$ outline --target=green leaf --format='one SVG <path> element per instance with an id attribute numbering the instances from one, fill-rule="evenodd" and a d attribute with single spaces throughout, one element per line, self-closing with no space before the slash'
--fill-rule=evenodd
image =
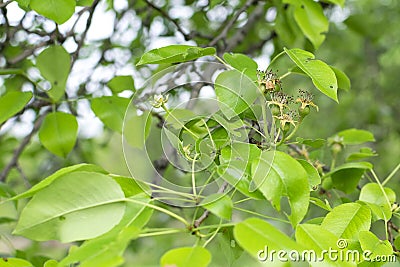
<path id="1" fill-rule="evenodd" d="M 189 120 L 195 117 L 196 115 L 193 111 L 185 109 L 181 109 L 175 108 L 170 110 L 168 114 L 165 115 L 165 122 L 169 125 L 176 129 L 180 129 L 182 128 L 182 124 L 184 124 Z"/>
<path id="2" fill-rule="evenodd" d="M 104 173 L 102 174 L 107 174 L 107 172 L 97 165 L 82 163 L 83 164 L 79 164 L 67 167 L 60 169 L 54 173 L 33 186 L 28 190 L 11 198 L 11 200 L 16 200 L 33 196 L 34 194 L 48 186 L 57 179 L 61 177 L 66 174 L 79 171 L 93 172 Z"/>
<path id="3" fill-rule="evenodd" d="M 224 259 L 227 266 L 233 266 L 235 261 L 240 257 L 241 257 L 244 251 L 243 250 L 239 245 L 236 245 L 236 242 L 234 238 L 233 231 L 233 226 L 231 227 L 225 227 L 224 230 L 219 232 L 216 237 L 218 244 L 218 250 L 224 255 Z"/>
<path id="4" fill-rule="evenodd" d="M 124 98 L 115 96 L 104 96 L 99 98 L 95 98 L 91 100 L 91 107 L 96 116 L 108 127 L 113 130 L 117 132 L 122 133 L 123 124 L 126 112 L 130 101 L 128 98 Z"/>
<path id="5" fill-rule="evenodd" d="M 215 90 L 219 106 L 223 114 L 229 119 L 231 119 L 244 111 L 250 107 L 256 99 L 258 95 L 258 89 L 254 82 L 249 79 L 244 73 L 236 70 L 228 70 L 230 71 L 225 71 L 219 74 L 215 82 Z"/>
<path id="6" fill-rule="evenodd" d="M 322 260 L 320 257 L 323 256 L 323 266 L 356 266 L 355 261 L 354 263 L 347 261 L 340 260 L 340 258 L 336 261 L 330 258 L 327 253 L 323 254 L 323 251 L 327 251 L 330 249 L 337 249 L 337 244 L 338 238 L 332 233 L 319 225 L 313 224 L 301 224 L 296 227 L 296 232 L 295 234 L 297 242 L 307 249 L 307 251 L 313 251 L 305 255 L 310 259 L 310 263 L 316 262 Z"/>
<path id="7" fill-rule="evenodd" d="M 227 146 L 222 149 L 220 159 L 221 163 L 225 163 L 234 164 L 233 167 L 237 167 L 240 168 L 244 165 L 243 171 L 247 172 L 250 176 L 251 172 L 251 161 L 259 158 L 261 154 L 261 150 L 254 144 L 250 144 L 246 142 L 240 142 L 236 141 L 231 143 L 230 146 Z M 234 162 L 239 162 L 242 164 L 237 164 Z"/>
<path id="8" fill-rule="evenodd" d="M 76 4 L 75 0 L 56 0 L 58 1 L 50 0 L 30 0 L 30 7 L 39 14 L 44 16 L 54 21 L 58 24 L 62 24 L 68 20 L 74 13 Z"/>
<path id="9" fill-rule="evenodd" d="M 320 4 L 311 0 L 286 0 L 285 3 L 289 3 L 295 5 L 294 16 L 296 22 L 304 34 L 311 42 L 316 49 L 322 44 L 325 39 L 325 35 L 328 31 L 329 27 L 329 23 L 328 19 L 324 16 L 323 10 Z"/>
<path id="10" fill-rule="evenodd" d="M 245 170 L 246 163 L 243 163 L 239 161 L 232 161 L 226 164 L 223 164 L 217 167 L 217 172 L 220 177 L 226 181 L 231 185 L 237 190 L 246 196 L 251 198 L 258 199 L 265 199 L 261 192 L 257 190 L 255 191 L 249 191 L 250 186 L 250 182 L 248 179 L 248 175 Z"/>
<path id="11" fill-rule="evenodd" d="M 311 78 L 313 83 L 316 87 L 316 88 L 329 97 L 338 102 L 337 93 L 337 88 L 338 88 L 336 76 L 333 70 L 327 64 L 320 60 L 316 60 L 314 55 L 310 52 L 299 49 L 289 49 L 284 48 L 284 50 L 294 63 Z"/>
<path id="12" fill-rule="evenodd" d="M 79 6 L 90 6 L 92 5 L 94 0 L 76 0 L 76 5 Z"/>
<path id="13" fill-rule="evenodd" d="M 33 267 L 33 265 L 29 262 L 23 259 L 15 258 L 8 258 L 2 257 L 4 258 L 0 258 L 0 267 Z"/>
<path id="14" fill-rule="evenodd" d="M 0 75 L 7 75 L 22 74 L 24 73 L 22 69 L 12 69 L 9 68 L 5 69 L 0 69 Z"/>
<path id="15" fill-rule="evenodd" d="M 265 252 L 260 252 L 267 247 L 269 251 L 273 250 L 277 251 L 282 250 L 296 250 L 301 252 L 302 248 L 300 245 L 269 223 L 260 219 L 256 218 L 249 218 L 235 225 L 234 229 L 234 233 L 235 239 L 244 250 L 248 252 L 251 256 L 257 258 L 259 256 L 263 257 L 267 256 Z M 268 258 L 264 260 L 272 260 Z"/>
<path id="16" fill-rule="evenodd" d="M 368 183 L 362 187 L 359 198 L 359 200 L 366 202 L 373 203 L 379 205 L 383 205 L 392 204 L 397 201 L 396 200 L 396 195 L 394 191 L 390 188 L 386 187 L 381 188 L 380 184 L 374 183 Z M 384 194 L 382 191 L 383 188 Z"/>
<path id="17" fill-rule="evenodd" d="M 368 205 L 371 209 L 374 214 L 378 219 L 382 219 L 386 221 L 390 219 L 392 215 L 391 209 L 391 205 L 396 201 L 396 196 L 395 192 L 391 189 L 386 187 L 382 188 L 379 184 L 375 183 L 368 183 L 362 187 L 359 198 L 359 200 L 364 202 L 368 204 L 374 204 L 372 205 Z"/>
<path id="18" fill-rule="evenodd" d="M 338 136 L 343 138 L 343 144 L 346 145 L 352 145 L 361 144 L 367 142 L 373 142 L 376 140 L 371 132 L 365 130 L 361 130 L 352 128 L 353 129 L 348 129 L 337 133 Z"/>
<path id="19" fill-rule="evenodd" d="M 297 137 L 296 140 L 299 144 L 302 144 L 310 146 L 314 148 L 319 148 L 325 145 L 326 141 L 327 140 L 321 139 L 314 139 L 316 140 L 310 139 L 306 139 L 299 137 Z"/>
<path id="20" fill-rule="evenodd" d="M 197 246 L 195 247 L 184 247 L 170 250 L 163 255 L 160 261 L 160 265 L 163 267 L 168 267 L 172 266 L 179 267 L 185 267 L 189 266 L 194 267 L 204 267 L 208 266 L 211 261 L 211 256 L 210 252 L 206 249 L 202 247 Z"/>
<path id="21" fill-rule="evenodd" d="M 151 194 L 151 187 L 146 184 L 131 177 L 127 177 L 116 175 L 112 175 L 112 177 L 121 187 L 126 197 L 130 197 L 143 193 L 145 193 L 150 196 Z"/>
<path id="22" fill-rule="evenodd" d="M 355 190 L 361 178 L 365 171 L 373 168 L 372 164 L 368 162 L 352 162 L 346 163 L 341 165 L 325 175 L 324 177 L 331 176 L 334 187 L 346 193 L 350 193 Z"/>
<path id="23" fill-rule="evenodd" d="M 354 161 L 362 159 L 365 159 L 371 157 L 378 156 L 378 154 L 370 148 L 368 147 L 363 147 L 365 148 L 361 148 L 359 152 L 353 153 L 349 155 L 346 159 L 346 161 Z"/>
<path id="24" fill-rule="evenodd" d="M 316 187 L 320 184 L 321 184 L 321 178 L 316 168 L 310 164 L 310 163 L 305 160 L 298 159 L 297 161 L 301 164 L 305 171 L 307 172 L 310 189 L 311 190 L 315 190 Z"/>
<path id="25" fill-rule="evenodd" d="M 99 173 L 87 172 L 73 172 L 62 176 L 45 188 L 35 194 L 22 211 L 19 221 L 13 233 L 18 235 L 22 235 L 31 239 L 39 241 L 52 240 L 59 240 L 62 242 L 69 242 L 94 238 L 111 230 L 115 225 L 119 223 L 125 212 L 124 194 L 117 182 L 108 176 Z"/>
<path id="26" fill-rule="evenodd" d="M 132 116 L 128 118 L 125 122 L 123 132 L 123 136 L 129 145 L 133 147 L 139 148 L 143 148 L 147 138 L 150 134 L 151 122 L 152 118 L 149 112 L 145 112 L 139 116 Z"/>
<path id="27" fill-rule="evenodd" d="M 32 93 L 30 92 L 22 92 L 16 91 L 14 92 L 8 92 L 2 96 L 0 98 L 0 125 L 16 114 L 23 109 L 28 102 L 29 102 L 32 97 Z"/>
<path id="28" fill-rule="evenodd" d="M 132 76 L 116 76 L 107 83 L 107 86 L 111 89 L 113 93 L 117 93 L 121 92 L 125 90 L 130 90 L 134 92 L 136 91 L 134 84 L 134 80 L 133 80 Z"/>
<path id="29" fill-rule="evenodd" d="M 153 210 L 143 205 L 127 202 L 126 210 L 124 215 L 119 224 L 115 226 L 112 230 L 94 239 L 89 240 L 83 243 L 80 247 L 70 251 L 69 255 L 60 262 L 60 266 L 68 266 L 79 261 L 81 267 L 89 267 L 93 266 L 100 267 L 109 267 L 120 266 L 124 261 L 123 254 L 132 239 L 137 238 L 140 233 L 140 229 L 148 222 L 152 214 Z M 149 197 L 141 194 L 134 197 L 135 200 L 139 200 L 145 203 L 150 201 Z"/>
<path id="30" fill-rule="evenodd" d="M 232 211 L 233 205 L 232 201 L 226 194 L 220 193 L 216 193 L 206 197 L 201 203 L 201 205 L 212 213 L 223 219 L 230 220 L 232 215 Z"/>
<path id="31" fill-rule="evenodd" d="M 164 47 L 155 49 L 149 51 L 144 54 L 136 65 L 137 66 L 148 64 L 177 63 L 190 61 L 204 56 L 210 55 L 214 55 L 216 52 L 215 48 L 210 47 L 202 48 L 194 46 L 184 45 L 172 45 Z"/>
<path id="32" fill-rule="evenodd" d="M 370 210 L 367 206 L 354 203 L 346 203 L 336 207 L 330 212 L 326 216 L 321 225 L 325 229 L 335 234 L 338 238 L 353 239 L 357 239 L 360 231 L 368 231 L 371 225 L 371 214 Z"/>
<path id="33" fill-rule="evenodd" d="M 237 70 L 241 72 L 244 72 L 252 81 L 256 81 L 257 77 L 256 73 L 258 66 L 256 62 L 251 58 L 243 54 L 237 53 L 225 53 L 223 56 L 224 60 L 230 65 Z"/>
<path id="34" fill-rule="evenodd" d="M 364 251 L 368 251 L 372 253 L 367 257 L 372 261 L 374 261 L 377 256 L 385 256 L 392 255 L 393 251 L 391 243 L 387 240 L 379 240 L 379 238 L 375 236 L 372 232 L 366 231 L 361 231 L 359 234 L 359 239 L 361 247 Z"/>
<path id="35" fill-rule="evenodd" d="M 16 0 L 16 1 L 20 7 L 26 11 L 27 9 L 28 11 L 29 5 L 31 0 Z"/>
<path id="36" fill-rule="evenodd" d="M 44 267 L 58 267 L 58 262 L 55 260 L 49 260 L 45 262 L 43 266 Z"/>
<path id="37" fill-rule="evenodd" d="M 51 83 L 51 89 L 47 93 L 54 101 L 58 101 L 64 94 L 66 86 L 67 79 L 70 72 L 71 62 L 71 58 L 67 51 L 61 46 L 57 45 L 52 45 L 39 54 L 36 60 L 36 65 L 40 72 L 43 77 Z M 42 3 L 48 2 L 41 0 L 36 0 Z M 56 3 L 56 2 L 57 1 L 50 1 Z M 63 0 L 59 1 L 62 2 Z"/>
<path id="38" fill-rule="evenodd" d="M 346 91 L 350 90 L 351 86 L 351 82 L 347 75 L 344 72 L 337 68 L 332 66 L 330 66 L 331 68 L 334 72 L 336 76 L 338 84 L 338 88 Z"/>
<path id="39" fill-rule="evenodd" d="M 311 203 L 325 210 L 330 211 L 332 210 L 332 208 L 329 203 L 327 199 L 325 199 L 325 202 L 318 198 L 312 197 L 310 197 L 310 203 Z"/>
<path id="40" fill-rule="evenodd" d="M 259 159 L 254 160 L 252 164 L 252 181 L 256 187 L 262 192 L 267 199 L 271 201 L 274 207 L 279 211 L 280 209 L 281 198 L 286 195 L 291 209 L 291 214 L 288 216 L 293 226 L 299 223 L 304 217 L 308 210 L 309 200 L 309 187 L 308 176 L 302 165 L 286 153 L 278 151 L 263 151 Z"/>
<path id="41" fill-rule="evenodd" d="M 54 154 L 65 158 L 68 154 L 73 148 L 75 144 L 77 136 L 78 130 L 78 124 L 76 119 L 73 115 L 61 112 L 55 112 L 47 114 L 40 128 L 39 133 L 39 138 L 44 147 L 48 150 Z"/>
<path id="42" fill-rule="evenodd" d="M 280 41 L 285 45 L 292 47 L 300 47 L 304 46 L 305 40 L 305 36 L 299 27 L 297 23 L 294 18 L 294 13 L 295 7 L 292 5 L 288 5 L 280 4 L 277 15 L 275 21 L 275 29 Z"/>
<path id="43" fill-rule="evenodd" d="M 398 250 L 400 247 L 400 235 L 396 237 L 394 241 L 395 248 Z"/>

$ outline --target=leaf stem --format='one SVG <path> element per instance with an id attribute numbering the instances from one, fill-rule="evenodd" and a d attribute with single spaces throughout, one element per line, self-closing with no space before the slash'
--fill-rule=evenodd
<path id="1" fill-rule="evenodd" d="M 124 200 L 128 202 L 130 202 L 141 205 L 157 210 L 166 214 L 176 219 L 184 224 L 185 224 L 186 227 L 189 227 L 190 225 L 184 218 L 168 210 L 158 206 L 140 201 L 129 198 L 125 198 Z"/>
<path id="2" fill-rule="evenodd" d="M 162 231 L 156 232 L 145 233 L 139 234 L 139 237 L 146 237 L 157 236 L 171 234 L 179 233 L 187 231 L 187 229 L 183 229 L 185 228 L 181 229 L 174 229 Z"/>
<path id="3" fill-rule="evenodd" d="M 244 209 L 237 207 L 233 207 L 233 209 L 237 209 L 236 210 L 248 213 L 254 215 L 264 218 L 273 220 L 289 224 L 291 224 L 292 223 L 286 220 L 280 219 L 278 218 L 265 215 L 252 211 Z"/>
<path id="4" fill-rule="evenodd" d="M 202 230 L 211 229 L 218 228 L 231 227 L 237 224 L 235 223 L 226 223 L 224 224 L 215 225 L 211 225 L 201 226 L 194 229 L 197 230 Z"/>
<path id="5" fill-rule="evenodd" d="M 223 60 L 218 56 L 217 55 L 213 55 L 218 61 L 224 65 L 230 70 L 234 69 L 232 67 L 232 66 L 229 65 Z"/>
<path id="6" fill-rule="evenodd" d="M 383 186 L 390 181 L 400 168 L 400 162 L 395 168 L 382 183 L 382 187 Z"/>
<path id="7" fill-rule="evenodd" d="M 159 185 L 144 181 L 140 181 L 152 187 L 154 187 L 163 190 L 172 194 L 180 195 L 188 198 L 193 199 L 193 194 L 176 191 L 163 187 Z"/>
<path id="8" fill-rule="evenodd" d="M 191 135 L 197 139 L 200 138 L 199 136 L 194 133 L 188 128 L 177 118 L 173 115 L 165 105 L 166 104 L 162 104 L 161 106 L 163 110 L 167 113 L 168 116 L 170 116 L 179 123 L 181 127 L 191 134 Z"/>
<path id="9" fill-rule="evenodd" d="M 287 52 L 283 51 L 281 52 L 272 59 L 268 67 L 269 69 L 273 63 L 280 57 Z"/>
<path id="10" fill-rule="evenodd" d="M 268 130 L 267 114 L 266 107 L 266 100 L 264 96 L 262 96 L 262 105 L 261 103 L 262 113 L 263 120 L 264 142 L 262 143 L 266 143 L 267 141 L 266 134 L 267 136 Z"/>
<path id="11" fill-rule="evenodd" d="M 197 158 L 199 155 L 200 154 L 196 154 L 193 159 L 192 162 L 191 179 L 192 177 L 192 189 L 195 200 L 197 201 L 196 185 L 195 172 L 195 165 Z"/>
<path id="12" fill-rule="evenodd" d="M 293 73 L 289 71 L 289 72 L 286 73 L 279 77 L 279 80 L 281 80 L 285 78 L 291 74 Z"/>
<path id="13" fill-rule="evenodd" d="M 390 201 L 379 179 L 373 169 L 370 170 L 370 171 L 377 184 L 378 184 L 381 190 L 383 195 L 384 195 L 386 201 L 389 208 L 390 210 L 391 206 Z M 388 221 L 385 215 L 385 235 L 387 240 L 388 238 L 388 228 L 387 223 Z"/>
<path id="14" fill-rule="evenodd" d="M 215 237 L 219 231 L 221 227 L 222 219 L 221 219 L 219 224 L 217 228 L 214 232 L 212 236 L 204 243 L 203 247 L 205 248 Z"/>

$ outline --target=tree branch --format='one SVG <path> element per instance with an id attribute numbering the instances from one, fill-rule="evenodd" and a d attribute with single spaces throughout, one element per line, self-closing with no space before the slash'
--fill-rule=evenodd
<path id="1" fill-rule="evenodd" d="M 255 4 L 258 0 L 247 0 L 247 1 L 236 13 L 228 22 L 220 33 L 220 34 L 215 37 L 209 44 L 209 46 L 215 46 L 221 39 L 225 39 L 226 38 L 228 33 L 238 19 L 241 14 L 248 9 L 251 5 Z"/>
<path id="2" fill-rule="evenodd" d="M 222 51 L 230 51 L 240 43 L 241 43 L 246 36 L 248 32 L 252 29 L 255 23 L 260 20 L 260 19 L 264 13 L 264 6 L 263 4 L 259 4 L 251 14 L 250 14 L 247 22 L 242 28 L 238 29 L 234 36 L 228 40 L 224 50 Z"/>
<path id="3" fill-rule="evenodd" d="M 151 2 L 147 0 L 144 0 L 148 5 L 158 12 L 166 19 L 173 23 L 177 29 L 184 37 L 186 41 L 190 40 L 192 38 L 191 34 L 186 33 L 183 29 L 179 24 L 177 20 L 170 17 L 168 13 L 163 10 L 155 5 Z"/>
<path id="4" fill-rule="evenodd" d="M 25 148 L 30 142 L 34 134 L 38 131 L 45 116 L 48 112 L 48 110 L 41 115 L 40 115 L 34 124 L 34 126 L 30 133 L 26 136 L 23 139 L 19 146 L 14 150 L 13 155 L 11 161 L 7 164 L 3 170 L 0 175 L 0 182 L 4 182 L 9 173 L 13 168 L 18 166 L 18 160 Z"/>
<path id="5" fill-rule="evenodd" d="M 198 228 L 208 217 L 210 213 L 210 211 L 209 210 L 205 210 L 203 214 L 196 220 L 194 222 L 193 226 L 194 228 Z M 225 180 L 219 189 L 217 193 L 223 193 L 228 185 L 228 184 Z"/>
<path id="6" fill-rule="evenodd" d="M 15 1 L 16 0 L 10 0 L 6 2 L 1 1 L 0 4 L 0 8 L 4 8 L 5 7 L 9 4 Z"/>
<path id="7" fill-rule="evenodd" d="M 27 49 L 17 56 L 13 58 L 8 61 L 9 64 L 13 65 L 21 61 L 34 54 L 34 52 L 38 49 L 48 45 L 53 42 L 52 39 L 41 42 L 30 49 Z"/>
<path id="8" fill-rule="evenodd" d="M 85 29 L 81 36 L 80 40 L 78 42 L 76 51 L 72 54 L 71 69 L 75 63 L 79 55 L 79 53 L 81 49 L 84 44 L 85 39 L 92 22 L 92 20 L 96 6 L 99 4 L 99 0 L 95 0 L 91 6 L 88 10 L 89 12 L 89 16 L 86 23 Z"/>

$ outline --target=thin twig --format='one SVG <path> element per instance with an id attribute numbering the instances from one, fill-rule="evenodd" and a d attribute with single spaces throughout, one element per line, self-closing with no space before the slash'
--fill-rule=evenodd
<path id="1" fill-rule="evenodd" d="M 196 220 L 195 221 L 193 225 L 194 228 L 198 228 L 208 217 L 210 213 L 210 211 L 209 210 L 205 210 L 203 214 Z M 225 180 L 219 189 L 218 192 L 219 193 L 223 193 L 228 185 L 228 184 Z"/>
<path id="2" fill-rule="evenodd" d="M 11 161 L 7 164 L 3 170 L 0 175 L 0 182 L 4 182 L 9 173 L 12 169 L 18 165 L 18 160 L 25 148 L 30 142 L 34 134 L 38 131 L 45 116 L 48 112 L 48 110 L 41 115 L 39 117 L 34 124 L 34 126 L 30 133 L 26 136 L 23 139 L 19 146 L 14 150 L 13 155 Z"/>
<path id="3" fill-rule="evenodd" d="M 209 46 L 214 46 L 221 40 L 226 38 L 228 33 L 231 29 L 235 23 L 238 19 L 241 14 L 245 11 L 252 5 L 258 1 L 259 0 L 248 0 L 236 13 L 228 22 L 220 33 L 220 34 L 215 37 L 209 44 Z"/>
<path id="4" fill-rule="evenodd" d="M 31 188 L 31 185 L 27 177 L 23 171 L 20 165 L 17 160 L 15 166 L 16 170 L 20 173 L 21 176 L 24 181 L 25 185 L 28 189 Z"/>
<path id="5" fill-rule="evenodd" d="M 244 26 L 237 30 L 233 37 L 228 40 L 226 45 L 224 51 L 232 51 L 234 47 L 235 47 L 242 42 L 245 37 L 246 37 L 248 32 L 254 28 L 254 24 L 259 21 L 262 16 L 264 13 L 264 5 L 260 4 L 255 8 L 255 10 L 251 12 L 248 19 L 246 24 Z"/>
<path id="6" fill-rule="evenodd" d="M 0 3 L 0 8 L 4 8 L 5 7 L 9 4 L 15 1 L 16 0 L 11 0 L 9 1 Z"/>
<path id="7" fill-rule="evenodd" d="M 97 6 L 99 2 L 99 0 L 95 0 L 89 9 L 89 16 L 86 22 L 86 24 L 84 32 L 82 34 L 80 39 L 77 44 L 77 48 L 75 52 L 72 54 L 71 69 L 75 63 L 79 55 L 79 53 L 81 49 L 84 44 L 86 37 L 86 36 L 91 25 L 95 9 Z"/>
<path id="8" fill-rule="evenodd" d="M 30 49 L 27 49 L 17 56 L 13 58 L 8 61 L 9 64 L 13 65 L 21 61 L 34 54 L 34 52 L 38 49 L 48 45 L 52 42 L 53 42 L 51 39 L 42 42 L 34 46 Z"/>
<path id="9" fill-rule="evenodd" d="M 144 0 L 148 5 L 158 12 L 165 18 L 174 24 L 177 29 L 184 37 L 186 41 L 190 40 L 192 36 L 190 34 L 186 33 L 184 29 L 179 25 L 178 21 L 170 17 L 168 13 L 163 10 L 155 5 L 151 2 L 147 0 Z"/>

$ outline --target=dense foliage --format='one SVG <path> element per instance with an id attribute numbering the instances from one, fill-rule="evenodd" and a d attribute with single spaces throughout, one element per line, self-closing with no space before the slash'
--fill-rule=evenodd
<path id="1" fill-rule="evenodd" d="M 400 248 L 397 172 L 400 168 L 395 155 L 400 142 L 398 124 L 394 123 L 395 114 L 399 114 L 395 90 L 399 56 L 396 18 L 400 5 L 394 1 L 294 0 L 183 1 L 43 0 L 1 0 L 0 52 L 0 236 L 1 266 L 237 266 L 275 265 L 280 266 L 396 266 Z"/>

